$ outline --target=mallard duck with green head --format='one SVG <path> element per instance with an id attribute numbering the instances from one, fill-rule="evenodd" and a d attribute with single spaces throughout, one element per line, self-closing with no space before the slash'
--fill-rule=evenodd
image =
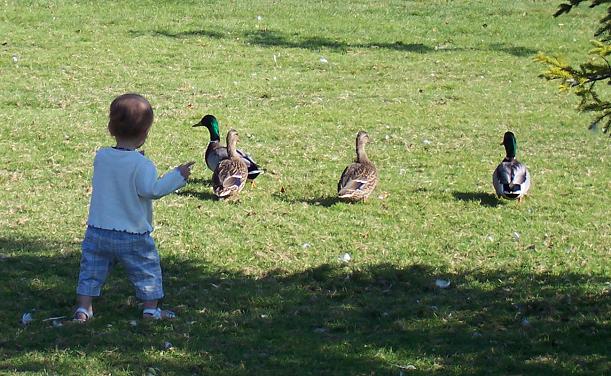
<path id="1" fill-rule="evenodd" d="M 236 198 L 244 186 L 248 177 L 248 169 L 242 158 L 237 152 L 237 148 L 238 134 L 236 130 L 232 129 L 228 132 L 226 140 L 227 146 L 228 158 L 220 161 L 214 170 L 212 178 L 213 191 L 216 196 L 221 199 L 232 197 Z"/>
<path id="2" fill-rule="evenodd" d="M 205 160 L 206 164 L 211 171 L 215 171 L 216 168 L 220 161 L 224 160 L 229 158 L 227 147 L 221 145 L 218 121 L 215 116 L 208 114 L 203 117 L 200 122 L 196 123 L 191 127 L 205 127 L 209 130 L 210 140 L 205 152 Z M 248 171 L 248 179 L 254 180 L 262 171 L 251 156 L 241 150 L 237 149 L 236 151 L 247 167 Z"/>
<path id="3" fill-rule="evenodd" d="M 517 140 L 515 136 L 512 132 L 505 132 L 502 144 L 506 151 L 506 156 L 500 164 L 496 168 L 493 174 L 493 184 L 498 197 L 503 197 L 507 199 L 516 199 L 520 202 L 528 192 L 531 183 L 529 171 L 525 165 L 521 163 L 516 159 L 517 145 Z"/>
<path id="4" fill-rule="evenodd" d="M 366 200 L 375 188 L 378 182 L 378 173 L 376 167 L 369 159 L 365 151 L 365 146 L 369 141 L 369 136 L 364 130 L 357 133 L 356 142 L 356 161 L 346 167 L 342 174 L 338 183 L 338 198 L 347 201 L 353 202 Z"/>

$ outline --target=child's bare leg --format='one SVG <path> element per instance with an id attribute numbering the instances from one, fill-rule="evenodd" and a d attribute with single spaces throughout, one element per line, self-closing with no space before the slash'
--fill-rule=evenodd
<path id="1" fill-rule="evenodd" d="M 158 300 L 150 300 L 148 301 L 143 301 L 143 305 L 144 309 L 156 309 L 158 305 Z"/>

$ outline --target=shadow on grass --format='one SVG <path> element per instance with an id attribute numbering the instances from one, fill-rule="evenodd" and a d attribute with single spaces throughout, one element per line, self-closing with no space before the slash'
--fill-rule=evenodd
<path id="1" fill-rule="evenodd" d="M 133 37 L 146 36 L 161 36 L 171 38 L 175 38 L 179 39 L 193 37 L 205 37 L 213 39 L 221 39 L 227 36 L 224 33 L 216 31 L 199 29 L 199 30 L 184 31 L 180 32 L 175 32 L 167 30 L 145 31 L 130 30 L 129 32 Z"/>
<path id="2" fill-rule="evenodd" d="M 496 43 L 489 46 L 490 50 L 495 51 L 502 52 L 518 57 L 529 57 L 534 55 L 538 53 L 538 50 L 533 49 L 524 47 L 517 46 L 513 46 L 502 43 Z"/>
<path id="3" fill-rule="evenodd" d="M 409 52 L 426 53 L 435 51 L 435 49 L 421 43 L 406 43 L 399 41 L 390 43 L 386 42 L 353 43 L 321 37 L 304 37 L 295 33 L 290 36 L 281 32 L 270 30 L 259 30 L 251 32 L 247 32 L 244 36 L 249 43 L 267 47 L 278 47 L 293 48 L 312 49 L 317 50 L 323 48 L 344 51 L 350 48 L 378 48 Z"/>
<path id="4" fill-rule="evenodd" d="M 198 191 L 190 189 L 183 189 L 175 193 L 180 196 L 192 197 L 196 198 L 200 200 L 212 201 L 216 201 L 218 200 L 217 196 L 216 196 L 208 190 L 204 191 Z"/>
<path id="5" fill-rule="evenodd" d="M 266 275 L 254 276 L 215 268 L 199 258 L 162 257 L 167 304 L 176 309 L 180 317 L 171 323 L 139 322 L 134 326 L 128 322 L 139 317 L 138 307 L 127 298 L 132 292 L 123 272 L 114 271 L 104 294 L 96 303 L 96 318 L 86 325 L 55 328 L 36 320 L 24 330 L 16 322 L 25 308 L 36 308 L 34 319 L 71 312 L 79 253 L 61 257 L 36 257 L 31 254 L 48 250 L 52 243 L 42 240 L 3 240 L 0 252 L 12 255 L 2 259 L 3 272 L 0 276 L 0 299 L 3 319 L 0 323 L 0 370 L 70 374 L 85 364 L 102 364 L 102 373 L 121 373 L 128 369 L 135 374 L 141 374 L 149 367 L 158 368 L 163 374 L 266 375 L 284 375 L 289 370 L 296 375 L 398 375 L 397 365 L 415 364 L 414 374 L 440 375 L 453 374 L 604 374 L 610 353 L 608 346 L 610 298 L 604 287 L 608 278 L 568 273 L 561 275 L 501 270 L 449 273 L 428 265 L 414 265 L 401 268 L 388 264 L 353 266 L 349 264 L 324 264 L 298 272 L 271 270 Z M 437 289 L 434 282 L 438 277 L 451 279 L 450 289 Z M 165 341 L 172 343 L 174 350 L 163 349 Z"/>
<path id="6" fill-rule="evenodd" d="M 302 203 L 300 204 L 316 205 L 326 207 L 331 207 L 338 203 L 342 203 L 342 201 L 335 196 L 323 196 L 316 198 L 297 198 L 289 197 L 285 194 L 279 193 L 275 193 L 271 195 L 280 200 L 291 204 Z"/>
<path id="7" fill-rule="evenodd" d="M 215 201 L 219 199 L 211 192 L 212 180 L 208 178 L 209 179 L 199 178 L 190 178 L 187 186 L 175 193 L 180 196 L 193 197 L 200 200 Z"/>
<path id="8" fill-rule="evenodd" d="M 211 187 L 212 185 L 212 179 L 210 178 L 190 178 L 188 182 L 188 185 L 204 185 L 208 187 Z"/>
<path id="9" fill-rule="evenodd" d="M 462 192 L 454 191 L 453 195 L 455 199 L 461 201 L 474 202 L 478 202 L 480 205 L 490 207 L 496 207 L 502 204 L 502 201 L 497 198 L 496 195 L 488 193 L 480 192 Z"/>
<path id="10" fill-rule="evenodd" d="M 476 51 L 482 49 L 476 48 L 447 46 L 438 48 L 434 46 L 432 47 L 422 43 L 409 43 L 401 41 L 385 42 L 352 43 L 342 40 L 316 36 L 304 36 L 297 33 L 288 34 L 283 32 L 269 29 L 261 29 L 253 31 L 240 32 L 220 31 L 215 31 L 203 29 L 183 31 L 156 30 L 148 31 L 131 30 L 130 34 L 135 37 L 147 35 L 179 39 L 197 37 L 203 37 L 214 39 L 234 38 L 239 37 L 247 43 L 265 47 L 272 47 L 295 48 L 314 50 L 326 49 L 344 51 L 355 48 L 370 49 L 383 49 L 424 54 L 429 53 L 451 52 L 469 50 Z M 503 52 L 518 57 L 530 57 L 538 52 L 530 48 L 499 43 L 488 45 L 488 51 Z"/>

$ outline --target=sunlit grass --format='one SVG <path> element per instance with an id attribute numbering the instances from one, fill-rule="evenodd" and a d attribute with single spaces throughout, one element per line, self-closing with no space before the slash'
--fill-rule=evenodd
<path id="1" fill-rule="evenodd" d="M 538 51 L 563 54 L 567 59 L 581 61 L 600 14 L 586 8 L 554 20 L 555 1 L 475 2 L 471 1 L 237 2 L 186 2 L 77 3 L 61 2 L 5 2 L 0 20 L 0 178 L 0 374 L 91 374 L 140 375 L 153 368 L 165 374 L 320 374 L 398 375 L 402 367 L 414 366 L 413 374 L 602 374 L 609 365 L 609 327 L 610 185 L 609 138 L 587 131 L 588 117 L 575 112 L 576 98 L 558 94 L 555 85 L 537 78 L 543 67 L 531 61 Z M 106 129 L 108 103 L 119 93 L 136 91 L 152 102 L 157 118 L 144 149 L 162 172 L 188 160 L 196 160 L 192 183 L 155 204 L 155 238 L 162 255 L 167 304 L 180 314 L 175 323 L 130 325 L 140 314 L 122 270 L 113 272 L 102 297 L 96 303 L 96 320 L 85 326 L 52 327 L 41 318 L 71 314 L 95 150 L 112 142 Z M 202 159 L 208 136 L 205 130 L 189 127 L 208 112 L 218 116 L 223 135 L 232 126 L 241 133 L 240 148 L 249 151 L 266 170 L 255 187 L 247 186 L 239 203 L 231 204 L 211 200 L 210 175 Z M 371 135 L 368 154 L 380 171 L 380 183 L 368 203 L 351 205 L 334 200 L 339 174 L 354 157 L 354 138 L 361 128 Z M 518 158 L 529 166 L 533 177 L 532 192 L 523 204 L 495 199 L 490 174 L 503 156 L 502 133 L 510 128 L 518 136 Z M 26 329 L 17 324 L 22 313 L 33 308 L 35 321 Z M 450 288 L 442 290 L 434 286 L 436 278 L 450 279 Z M 348 264 L 339 260 L 345 252 L 352 256 Z"/>

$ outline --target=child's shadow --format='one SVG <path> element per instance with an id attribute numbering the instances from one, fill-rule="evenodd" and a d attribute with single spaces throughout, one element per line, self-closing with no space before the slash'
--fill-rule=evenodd
<path id="1" fill-rule="evenodd" d="M 490 207 L 496 207 L 500 205 L 501 201 L 493 194 L 481 192 L 460 192 L 454 191 L 453 195 L 456 200 L 471 202 L 469 201 L 474 201 L 479 202 L 480 205 Z"/>

